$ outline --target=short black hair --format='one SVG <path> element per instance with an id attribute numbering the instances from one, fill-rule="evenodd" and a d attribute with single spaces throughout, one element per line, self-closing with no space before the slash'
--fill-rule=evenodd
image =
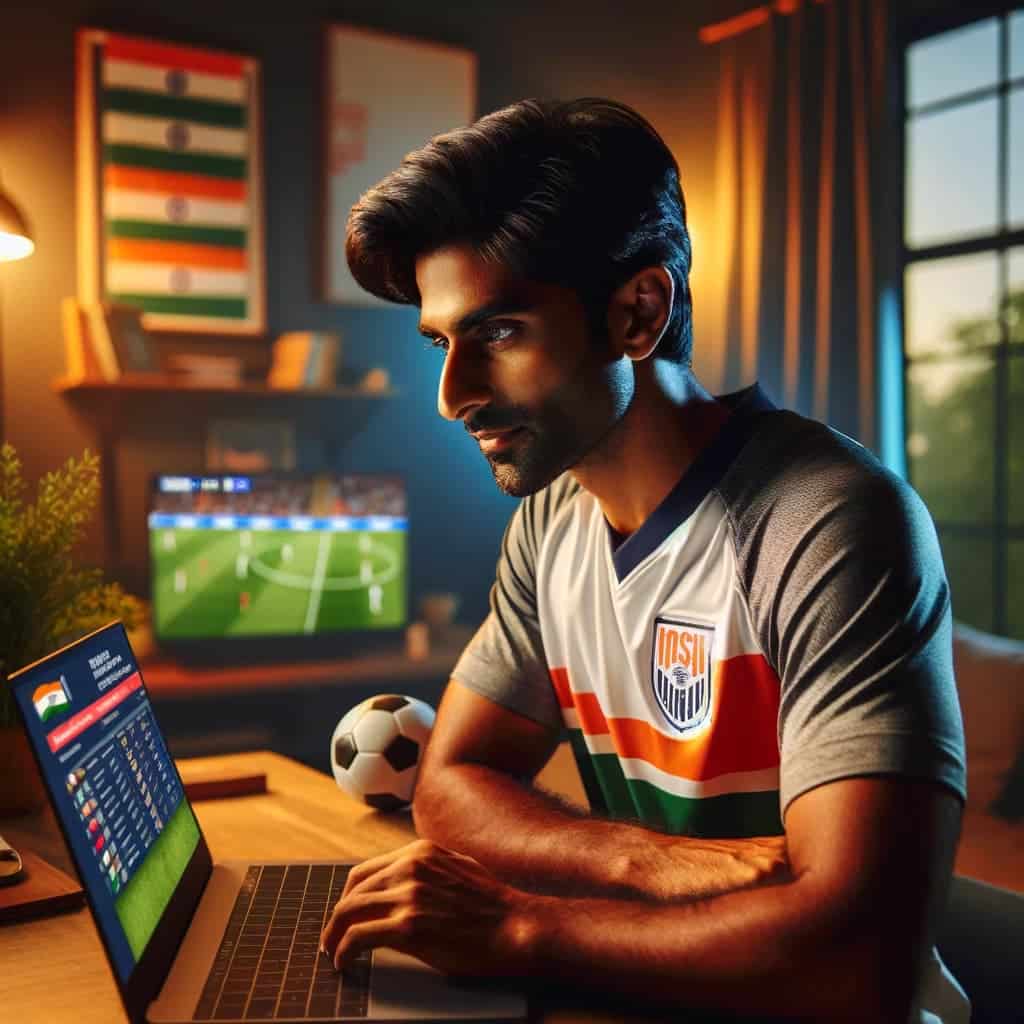
<path id="1" fill-rule="evenodd" d="M 498 263 L 527 279 L 571 287 L 580 295 L 591 322 L 604 336 L 608 303 L 613 291 L 645 266 L 664 265 L 675 281 L 675 303 L 657 354 L 689 365 L 692 355 L 692 303 L 688 280 L 692 254 L 678 164 L 659 134 L 641 115 L 623 104 L 598 97 L 565 101 L 526 99 L 484 116 L 472 124 L 437 136 L 404 158 L 398 168 L 362 196 L 352 208 L 347 224 L 346 257 L 355 279 L 366 291 L 394 302 L 422 305 L 414 274 L 417 258 L 449 245 L 468 244 L 484 259 Z"/>

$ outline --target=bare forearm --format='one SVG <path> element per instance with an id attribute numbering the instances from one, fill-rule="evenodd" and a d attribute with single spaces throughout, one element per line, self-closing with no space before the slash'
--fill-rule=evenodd
<path id="1" fill-rule="evenodd" d="M 897 950 L 886 949 L 885 937 L 869 935 L 870 923 L 846 920 L 840 929 L 834 916 L 819 910 L 819 901 L 796 883 L 729 894 L 683 904 L 668 905 L 634 901 L 527 897 L 517 923 L 522 963 L 528 976 L 636 997 L 644 1002 L 773 1017 L 834 1021 L 906 1021 L 914 981 L 912 963 Z"/>
<path id="2" fill-rule="evenodd" d="M 449 765 L 420 781 L 413 810 L 419 834 L 437 843 L 475 858 L 500 877 L 523 887 L 566 893 L 583 892 L 680 900 L 727 892 L 785 877 L 786 870 L 782 840 L 699 840 L 664 835 L 637 826 L 586 817 L 506 775 L 478 765 Z"/>

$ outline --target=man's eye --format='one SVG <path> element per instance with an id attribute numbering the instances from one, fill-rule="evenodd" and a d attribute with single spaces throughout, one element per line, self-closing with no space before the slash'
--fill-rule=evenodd
<path id="1" fill-rule="evenodd" d="M 432 338 L 427 338 L 425 343 L 428 348 L 439 349 L 442 351 L 446 352 L 448 348 L 448 344 L 447 340 L 439 337 L 434 337 Z"/>
<path id="2" fill-rule="evenodd" d="M 481 330 L 480 338 L 489 345 L 499 345 L 510 340 L 515 337 L 517 330 L 516 325 L 504 323 L 492 323 L 484 326 Z"/>

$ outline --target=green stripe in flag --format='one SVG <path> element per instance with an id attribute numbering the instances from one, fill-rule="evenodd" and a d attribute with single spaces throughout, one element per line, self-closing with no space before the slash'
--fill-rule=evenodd
<path id="1" fill-rule="evenodd" d="M 221 228 L 171 224 L 125 219 L 109 219 L 107 223 L 107 235 L 114 238 L 146 239 L 193 243 L 209 244 L 242 249 L 246 247 L 247 233 L 244 229 Z"/>
<path id="2" fill-rule="evenodd" d="M 158 170 L 201 174 L 228 179 L 245 179 L 247 170 L 246 160 L 242 158 L 197 154 L 176 153 L 147 147 L 112 144 L 103 146 L 105 163 L 148 168 Z"/>
<path id="3" fill-rule="evenodd" d="M 246 126 L 247 112 L 245 105 L 189 98 L 183 98 L 121 88 L 104 89 L 102 99 L 103 109 L 125 113 L 162 117 L 230 128 L 242 128 Z"/>
<path id="4" fill-rule="evenodd" d="M 647 826 L 671 834 L 718 838 L 737 838 L 783 834 L 778 791 L 736 793 L 712 797 L 692 798 L 677 796 L 649 782 L 626 778 L 616 754 L 590 755 L 590 760 L 605 797 L 609 814 L 616 819 L 638 821 Z"/>
<path id="5" fill-rule="evenodd" d="M 243 298 L 222 298 L 112 293 L 107 296 L 110 301 L 141 307 L 145 313 L 225 318 L 230 319 L 244 319 L 247 315 L 247 300 Z"/>

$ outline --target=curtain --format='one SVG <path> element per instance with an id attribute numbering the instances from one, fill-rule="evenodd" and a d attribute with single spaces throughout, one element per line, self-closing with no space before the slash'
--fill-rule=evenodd
<path id="1" fill-rule="evenodd" d="M 879 269 L 879 218 L 884 212 L 881 166 L 886 42 L 884 0 L 787 1 L 762 8 L 763 20 L 747 30 L 716 42 L 720 60 L 713 229 L 704 241 L 711 272 L 705 274 L 706 307 L 695 294 L 695 344 L 710 383 L 718 392 L 734 390 L 758 380 L 776 403 L 833 425 L 869 447 L 876 447 L 876 342 Z"/>

